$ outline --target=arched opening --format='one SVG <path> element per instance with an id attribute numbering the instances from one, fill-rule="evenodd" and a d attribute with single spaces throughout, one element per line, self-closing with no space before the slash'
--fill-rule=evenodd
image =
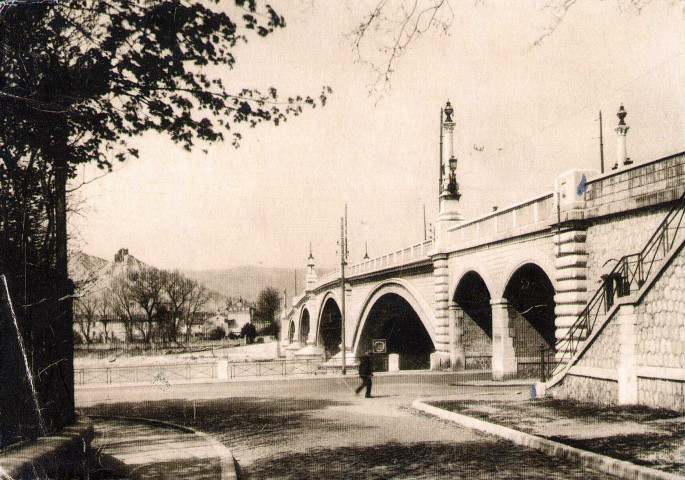
<path id="1" fill-rule="evenodd" d="M 302 344 L 306 344 L 310 329 L 310 316 L 308 310 L 304 308 L 302 315 L 300 323 L 299 340 Z"/>
<path id="2" fill-rule="evenodd" d="M 540 354 L 540 348 L 551 349 L 555 346 L 555 314 L 554 287 L 546 273 L 538 266 L 534 264 L 525 264 L 516 270 L 508 282 L 503 295 L 510 305 L 509 311 L 510 319 L 514 332 L 514 349 L 518 364 L 518 376 L 536 375 L 539 370 Z"/>
<path id="3" fill-rule="evenodd" d="M 294 339 L 295 331 L 295 323 L 292 319 L 289 325 L 288 338 L 289 343 L 293 343 Z"/>
<path id="4" fill-rule="evenodd" d="M 374 303 L 369 312 L 362 330 L 357 351 L 362 353 L 371 349 L 373 340 L 382 339 L 386 340 L 387 354 L 399 354 L 399 368 L 403 370 L 424 369 L 430 368 L 430 354 L 436 350 L 429 334 L 415 310 L 402 296 L 394 293 L 388 293 L 383 295 Z"/>
<path id="5" fill-rule="evenodd" d="M 342 318 L 340 310 L 336 302 L 333 298 L 329 298 L 325 303 L 321 313 L 318 340 L 319 346 L 323 347 L 326 359 L 330 358 L 340 352 L 340 346 L 342 339 Z"/>
<path id="6" fill-rule="evenodd" d="M 492 349 L 492 311 L 490 303 L 491 295 L 482 277 L 474 271 L 468 271 L 460 280 L 455 292 L 453 300 L 459 308 L 457 314 L 462 316 L 463 334 L 462 339 L 466 362 L 465 369 L 491 369 Z"/>

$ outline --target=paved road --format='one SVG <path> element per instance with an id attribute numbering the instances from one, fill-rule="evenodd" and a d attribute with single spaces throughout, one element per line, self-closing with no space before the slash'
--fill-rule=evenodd
<path id="1" fill-rule="evenodd" d="M 416 397 L 505 398 L 523 398 L 529 394 L 529 387 L 475 387 L 451 386 L 460 376 L 425 374 L 374 378 L 374 399 L 357 398 L 352 391 L 360 381 L 355 378 L 329 378 L 287 381 L 270 381 L 201 385 L 172 385 L 164 390 L 154 386 L 123 389 L 77 390 L 78 405 L 91 407 L 85 412 L 156 418 L 190 426 L 211 434 L 231 449 L 239 465 L 241 479 L 451 479 L 455 478 L 492 479 L 590 479 L 612 478 L 514 445 L 416 412 L 408 407 Z"/>

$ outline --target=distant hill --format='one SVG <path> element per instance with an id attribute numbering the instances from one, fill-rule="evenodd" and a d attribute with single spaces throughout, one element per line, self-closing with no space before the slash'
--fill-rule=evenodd
<path id="1" fill-rule="evenodd" d="M 69 257 L 69 275 L 81 293 L 93 293 L 105 290 L 111 285 L 113 278 L 121 276 L 125 272 L 135 271 L 152 266 L 141 261 L 129 254 L 127 249 L 121 249 L 115 257 L 114 261 L 110 261 L 78 251 L 70 252 Z M 197 280 L 200 283 L 204 284 L 210 291 L 210 300 L 205 308 L 209 311 L 223 310 L 226 306 L 229 296 L 205 283 Z M 194 278 L 182 272 L 188 278 Z"/>
<path id="2" fill-rule="evenodd" d="M 117 261 L 111 262 L 96 256 L 90 255 L 79 251 L 69 252 L 68 269 L 70 278 L 74 281 L 77 288 L 84 292 L 94 292 L 107 288 L 113 279 L 125 271 L 135 271 L 151 266 L 128 254 L 127 250 L 122 249 L 117 255 Z"/>
<path id="3" fill-rule="evenodd" d="M 212 290 L 233 298 L 242 298 L 248 301 L 255 301 L 260 291 L 267 287 L 274 287 L 280 292 L 287 291 L 287 297 L 291 298 L 304 290 L 306 269 L 296 269 L 250 266 L 242 266 L 233 268 L 210 270 L 187 270 L 181 272 L 186 276 L 203 284 Z"/>
<path id="4" fill-rule="evenodd" d="M 281 293 L 286 290 L 289 299 L 304 291 L 306 273 L 306 269 L 297 269 L 249 266 L 242 266 L 233 268 L 210 270 L 181 270 L 183 275 L 202 284 L 212 292 L 211 308 L 224 308 L 229 297 L 236 300 L 241 298 L 246 301 L 255 301 L 260 291 L 267 287 L 274 287 Z M 138 269 L 151 266 L 128 254 L 127 250 L 122 249 L 117 255 L 117 261 L 111 261 L 81 252 L 71 252 L 69 260 L 70 277 L 79 285 L 87 286 L 87 291 L 95 291 L 106 287 L 114 276 L 118 275 L 122 269 Z M 316 270 L 319 276 L 327 271 Z"/>

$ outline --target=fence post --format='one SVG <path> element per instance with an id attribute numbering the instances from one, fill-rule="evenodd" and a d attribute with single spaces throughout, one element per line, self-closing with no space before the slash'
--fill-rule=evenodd
<path id="1" fill-rule="evenodd" d="M 540 353 L 541 375 L 541 382 L 546 382 L 546 378 L 545 357 L 545 349 L 544 345 L 540 345 Z"/>
<path id="2" fill-rule="evenodd" d="M 111 384 L 112 382 L 111 368 L 108 367 L 106 371 L 107 372 L 106 374 L 107 384 Z"/>
<path id="3" fill-rule="evenodd" d="M 191 373 L 190 371 L 190 367 L 191 367 L 190 363 L 187 363 L 186 366 L 186 371 L 187 379 L 190 380 Z"/>
<path id="4" fill-rule="evenodd" d="M 257 373 L 257 377 L 260 377 L 261 375 L 261 365 L 258 361 L 257 363 L 257 367 L 256 371 Z"/>

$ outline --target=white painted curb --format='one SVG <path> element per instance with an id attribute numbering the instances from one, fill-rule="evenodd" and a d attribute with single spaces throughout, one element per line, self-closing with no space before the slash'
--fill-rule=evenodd
<path id="1" fill-rule="evenodd" d="M 533 435 L 471 417 L 452 412 L 429 405 L 420 400 L 415 400 L 412 404 L 413 408 L 446 420 L 454 422 L 466 427 L 501 437 L 520 445 L 540 451 L 546 454 L 574 461 L 597 470 L 628 480 L 681 480 L 685 478 L 650 468 L 636 465 L 629 462 L 615 459 L 569 446 Z"/>

